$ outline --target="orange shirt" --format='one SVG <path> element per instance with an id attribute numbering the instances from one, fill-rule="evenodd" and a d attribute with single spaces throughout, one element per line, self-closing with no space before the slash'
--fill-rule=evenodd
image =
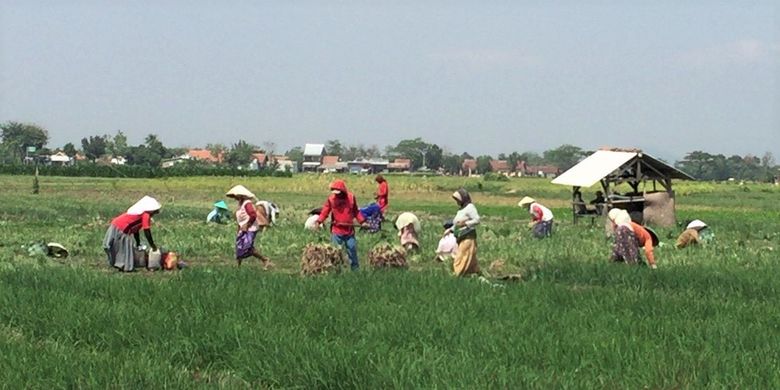
<path id="1" fill-rule="evenodd" d="M 654 265 L 655 263 L 653 248 L 652 236 L 643 226 L 636 223 L 632 221 L 631 224 L 638 241 L 639 245 L 645 249 L 646 256 L 650 265 Z"/>

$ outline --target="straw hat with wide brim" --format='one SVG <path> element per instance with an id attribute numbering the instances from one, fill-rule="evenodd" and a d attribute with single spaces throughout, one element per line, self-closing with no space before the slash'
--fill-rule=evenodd
<path id="1" fill-rule="evenodd" d="M 523 197 L 518 204 L 519 207 L 526 207 L 535 202 L 536 202 L 535 199 L 528 196 Z"/>
<path id="2" fill-rule="evenodd" d="M 242 185 L 236 185 L 227 192 L 226 195 L 227 197 L 236 198 L 241 197 L 249 199 L 257 198 L 254 194 Z"/>
<path id="3" fill-rule="evenodd" d="M 699 230 L 703 228 L 707 227 L 706 223 L 700 220 L 697 219 L 692 221 L 687 225 L 686 229 L 694 229 Z"/>
<path id="4" fill-rule="evenodd" d="M 643 227 L 651 236 L 652 240 L 652 244 L 654 247 L 659 245 L 659 238 L 657 233 L 654 230 L 647 226 L 643 226 Z"/>

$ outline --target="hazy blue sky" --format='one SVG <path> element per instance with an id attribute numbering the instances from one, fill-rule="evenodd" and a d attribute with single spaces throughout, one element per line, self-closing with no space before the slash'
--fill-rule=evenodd
<path id="1" fill-rule="evenodd" d="M 409 2 L 222 1 L 0 1 L 0 121 L 34 122 L 48 128 L 54 147 L 86 136 L 123 130 L 134 144 L 153 131 L 169 146 L 195 146 L 218 142 L 229 144 L 241 138 L 257 144 L 273 140 L 281 151 L 295 145 L 337 138 L 343 142 L 384 145 L 418 135 L 451 151 L 476 154 L 548 149 L 567 142 L 590 149 L 603 145 L 637 146 L 671 160 L 695 149 L 728 154 L 773 152 L 780 160 L 780 8 L 777 1 L 654 1 L 652 5 L 626 5 L 627 1 L 537 1 Z"/>

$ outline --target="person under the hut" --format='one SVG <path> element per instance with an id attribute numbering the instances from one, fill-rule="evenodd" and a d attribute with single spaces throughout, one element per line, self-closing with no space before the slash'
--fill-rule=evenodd
<path id="1" fill-rule="evenodd" d="M 157 251 L 157 247 L 153 239 L 151 231 L 152 217 L 160 212 L 161 205 L 157 200 L 149 196 L 144 196 L 124 213 L 114 218 L 111 222 L 104 238 L 103 247 L 107 255 L 109 265 L 122 271 L 129 272 L 134 271 L 134 246 L 141 246 L 139 231 L 143 230 L 147 242 L 152 251 Z"/>
<path id="2" fill-rule="evenodd" d="M 236 185 L 227 192 L 226 196 L 234 199 L 238 202 L 238 207 L 235 214 L 237 225 L 236 243 L 235 244 L 237 265 L 241 266 L 243 260 L 249 257 L 254 257 L 260 260 L 266 270 L 275 265 L 265 256 L 261 255 L 259 251 L 255 248 L 255 240 L 259 227 L 257 219 L 257 212 L 253 204 L 252 200 L 256 198 L 254 194 L 242 185 Z"/>
<path id="3" fill-rule="evenodd" d="M 677 249 L 681 249 L 691 245 L 695 245 L 709 242 L 715 237 L 711 230 L 709 229 L 707 224 L 700 220 L 696 219 L 688 223 L 685 230 L 678 237 L 675 245 Z"/>
<path id="4" fill-rule="evenodd" d="M 359 261 L 357 251 L 357 245 L 353 223 L 356 218 L 360 224 L 365 224 L 365 219 L 359 211 L 357 205 L 357 201 L 352 193 L 348 191 L 344 180 L 337 179 L 332 182 L 329 187 L 331 193 L 323 205 L 322 210 L 317 220 L 318 229 L 329 216 L 331 220 L 331 240 L 334 245 L 346 247 L 351 269 L 356 272 L 359 268 Z"/>
<path id="5" fill-rule="evenodd" d="M 222 200 L 221 200 L 214 203 L 214 207 L 212 211 L 208 214 L 206 219 L 207 223 L 227 224 L 229 217 L 230 219 L 229 210 L 227 204 Z"/>
<path id="6" fill-rule="evenodd" d="M 398 235 L 400 239 L 400 243 L 407 251 L 418 250 L 420 246 L 418 237 L 421 233 L 421 224 L 417 216 L 410 212 L 404 212 L 399 215 L 395 221 L 395 226 L 398 231 Z"/>
<path id="7" fill-rule="evenodd" d="M 451 232 L 455 235 L 456 241 L 458 245 L 456 254 L 453 261 L 453 271 L 455 276 L 463 276 L 480 273 L 480 269 L 477 258 L 477 238 L 476 227 L 480 222 L 480 217 L 476 208 L 471 199 L 470 195 L 465 189 L 461 188 L 451 195 L 459 208 L 453 220 L 453 226 L 445 231 L 445 236 Z"/>
<path id="8" fill-rule="evenodd" d="M 575 213 L 581 215 L 594 214 L 596 210 L 589 210 L 586 205 L 586 204 L 582 198 L 582 194 L 579 190 L 575 190 L 572 195 L 572 200 L 575 209 Z"/>
<path id="9" fill-rule="evenodd" d="M 381 230 L 381 224 L 383 220 L 383 215 L 380 206 L 376 203 L 372 203 L 359 209 L 360 214 L 365 218 L 365 226 L 360 229 L 371 233 L 375 233 Z"/>
<path id="10" fill-rule="evenodd" d="M 608 212 L 608 218 L 611 222 L 611 224 L 614 234 L 614 241 L 610 260 L 617 262 L 624 262 L 628 264 L 637 264 L 639 259 L 638 241 L 630 216 L 625 210 L 614 208 Z"/>
<path id="11" fill-rule="evenodd" d="M 266 230 L 271 226 L 275 224 L 278 213 L 278 207 L 273 203 L 269 201 L 262 200 L 255 203 L 255 207 L 257 214 L 257 218 L 258 228 L 260 232 L 264 232 Z"/>
<path id="12" fill-rule="evenodd" d="M 594 205 L 596 214 L 601 215 L 603 215 L 604 209 L 606 203 L 606 199 L 604 198 L 603 193 L 602 191 L 596 191 L 594 199 L 590 201 L 590 205 Z"/>
<path id="13" fill-rule="evenodd" d="M 539 238 L 549 237 L 552 235 L 553 223 L 553 214 L 551 210 L 537 202 L 533 198 L 526 196 L 518 203 L 518 206 L 527 210 L 531 216 L 531 221 L 528 226 L 532 228 L 534 237 Z"/>
<path id="14" fill-rule="evenodd" d="M 307 219 L 304 224 L 304 229 L 314 231 L 318 229 L 317 221 L 322 210 L 322 208 L 315 208 L 309 211 Z"/>
<path id="15" fill-rule="evenodd" d="M 382 215 L 385 215 L 389 204 L 389 189 L 388 184 L 385 178 L 379 173 L 375 178 L 376 183 L 378 183 L 378 186 L 375 197 L 376 203 L 379 205 Z"/>
<path id="16" fill-rule="evenodd" d="M 457 249 L 458 245 L 454 234 L 452 233 L 451 229 L 453 225 L 452 221 L 447 221 L 443 223 L 444 232 L 442 237 L 439 241 L 436 251 L 435 261 L 442 262 L 452 259 L 457 255 Z"/>

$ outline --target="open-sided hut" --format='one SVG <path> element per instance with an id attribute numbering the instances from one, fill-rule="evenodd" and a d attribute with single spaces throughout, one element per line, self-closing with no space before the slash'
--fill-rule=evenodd
<path id="1" fill-rule="evenodd" d="M 672 179 L 695 180 L 693 177 L 678 169 L 637 149 L 621 149 L 611 148 L 598 150 L 553 180 L 552 183 L 571 186 L 575 192 L 582 187 L 589 187 L 600 182 L 606 198 L 606 205 L 603 209 L 605 213 L 610 209 L 615 207 L 627 210 L 635 221 L 658 226 L 671 226 L 675 224 L 675 196 L 672 186 Z M 620 194 L 615 193 L 615 187 L 623 183 L 629 184 L 631 192 Z M 572 207 L 576 211 L 574 201 Z M 575 211 L 575 221 L 578 216 Z"/>

